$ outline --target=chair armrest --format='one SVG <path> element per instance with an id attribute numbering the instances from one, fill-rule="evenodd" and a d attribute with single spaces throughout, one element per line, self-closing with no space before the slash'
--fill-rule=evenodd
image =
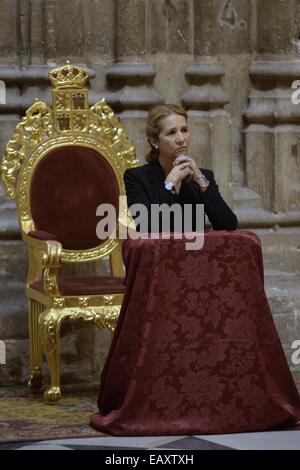
<path id="1" fill-rule="evenodd" d="M 58 284 L 58 272 L 61 265 L 61 256 L 62 246 L 60 242 L 52 240 L 53 241 L 46 241 L 47 248 L 47 252 L 44 253 L 42 257 L 42 265 L 44 266 L 43 275 L 43 285 L 45 294 L 52 296 L 60 295 Z"/>
<path id="2" fill-rule="evenodd" d="M 62 244 L 56 240 L 47 240 L 41 239 L 26 233 L 22 231 L 22 238 L 27 244 L 29 255 L 29 269 L 27 281 L 27 286 L 31 284 L 35 280 L 43 279 L 44 293 L 50 296 L 60 295 L 58 284 L 58 273 L 61 266 L 61 260 Z"/>

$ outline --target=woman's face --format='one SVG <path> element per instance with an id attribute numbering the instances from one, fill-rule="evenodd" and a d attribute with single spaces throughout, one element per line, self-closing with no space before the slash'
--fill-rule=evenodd
<path id="1" fill-rule="evenodd" d="M 161 131 L 157 139 L 153 143 L 158 147 L 160 158 L 167 160 L 173 160 L 180 155 L 186 155 L 188 152 L 188 148 L 190 137 L 189 130 L 188 132 L 187 122 L 184 116 L 176 114 L 173 114 L 165 118 L 160 121 L 159 124 Z"/>

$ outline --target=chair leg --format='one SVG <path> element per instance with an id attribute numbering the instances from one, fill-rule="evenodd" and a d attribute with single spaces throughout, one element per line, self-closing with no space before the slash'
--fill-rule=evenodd
<path id="1" fill-rule="evenodd" d="M 50 372 L 50 386 L 44 393 L 44 398 L 46 402 L 51 403 L 59 401 L 61 397 L 60 382 L 60 354 L 61 350 L 60 343 L 60 326 L 63 319 L 64 315 L 62 310 L 48 309 L 40 315 L 40 329 L 44 353 L 45 353 Z"/>
<path id="2" fill-rule="evenodd" d="M 30 374 L 28 380 L 28 386 L 33 389 L 39 389 L 42 384 L 42 346 L 41 337 L 39 333 L 39 317 L 44 308 L 42 304 L 32 299 L 29 299 L 28 309 L 29 311 L 29 337 L 30 359 Z"/>

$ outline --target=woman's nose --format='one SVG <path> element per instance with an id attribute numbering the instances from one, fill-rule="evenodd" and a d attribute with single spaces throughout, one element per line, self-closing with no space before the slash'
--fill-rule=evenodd
<path id="1" fill-rule="evenodd" d="M 184 137 L 182 133 L 180 132 L 178 132 L 177 137 L 177 141 L 180 142 L 184 142 Z"/>

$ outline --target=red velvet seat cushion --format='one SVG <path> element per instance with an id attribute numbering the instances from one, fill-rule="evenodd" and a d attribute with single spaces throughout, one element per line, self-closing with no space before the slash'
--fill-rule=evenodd
<path id="1" fill-rule="evenodd" d="M 61 295 L 66 296 L 89 295 L 96 295 L 107 294 L 124 293 L 125 289 L 123 282 L 123 278 L 119 277 L 107 276 L 79 277 L 61 277 L 58 282 Z M 42 293 L 44 292 L 43 287 L 43 281 L 39 280 L 30 284 L 30 287 Z"/>
<path id="2" fill-rule="evenodd" d="M 57 241 L 58 240 L 56 235 L 53 234 L 45 231 L 39 230 L 34 230 L 36 231 L 31 231 L 27 234 L 30 236 L 37 239 L 44 240 L 53 240 Z"/>

